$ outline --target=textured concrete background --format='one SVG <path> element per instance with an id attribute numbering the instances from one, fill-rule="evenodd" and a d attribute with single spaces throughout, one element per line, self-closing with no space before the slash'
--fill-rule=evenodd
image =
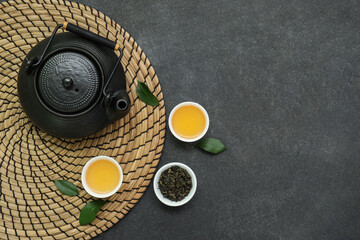
<path id="1" fill-rule="evenodd" d="M 132 1 L 86 0 L 82 2 L 105 13 L 125 28 L 136 40 L 148 56 L 158 75 L 164 92 L 167 114 L 178 103 L 189 100 L 199 102 L 208 110 L 211 123 L 207 136 L 217 137 L 227 145 L 228 150 L 220 155 L 213 156 L 193 148 L 191 144 L 179 143 L 167 129 L 165 148 L 159 167 L 173 161 L 183 162 L 193 169 L 198 179 L 198 192 L 188 204 L 179 208 L 166 207 L 157 200 L 151 185 L 142 198 L 124 219 L 96 239 L 289 239 L 293 240 L 316 239 L 360 239 L 360 26 L 360 2 L 356 0 L 317 1 L 313 0 L 236 0 Z"/>
<path id="2" fill-rule="evenodd" d="M 142 198 L 124 219 L 96 239 L 273 239 L 303 240 L 308 239 L 360 239 L 360 62 L 360 2 L 356 0 L 317 1 L 313 0 L 222 0 L 176 1 L 162 0 L 153 2 L 141 0 L 135 1 L 86 0 L 81 2 L 102 11 L 121 25 L 133 36 L 148 56 L 158 75 L 164 93 L 167 113 L 178 103 L 189 100 L 199 102 L 207 109 L 210 117 L 210 128 L 207 136 L 219 137 L 229 149 L 220 155 L 213 156 L 196 149 L 192 145 L 177 142 L 167 129 L 166 143 L 159 167 L 173 161 L 183 162 L 193 169 L 198 179 L 198 189 L 194 197 L 187 205 L 177 208 L 166 207 L 157 200 L 151 185 Z"/>

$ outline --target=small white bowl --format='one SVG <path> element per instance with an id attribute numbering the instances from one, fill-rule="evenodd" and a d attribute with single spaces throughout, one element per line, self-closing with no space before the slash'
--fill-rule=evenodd
<path id="1" fill-rule="evenodd" d="M 180 206 L 186 204 L 194 195 L 196 191 L 197 185 L 197 180 L 195 175 L 191 168 L 184 164 L 177 162 L 173 162 L 165 165 L 159 169 L 155 175 L 153 183 L 154 190 L 155 194 L 160 201 L 166 205 L 174 207 Z M 192 183 L 192 187 L 188 195 L 183 199 L 179 201 L 172 201 L 168 198 L 164 197 L 160 191 L 158 183 L 160 177 L 163 172 L 173 166 L 179 166 L 179 167 L 184 169 L 188 172 L 191 177 Z"/>
<path id="2" fill-rule="evenodd" d="M 109 197 L 115 193 L 119 190 L 123 180 L 123 173 L 120 164 L 114 159 L 110 157 L 106 156 L 98 156 L 91 159 L 87 162 L 83 168 L 82 172 L 81 177 L 82 184 L 87 193 L 88 193 L 92 196 L 98 198 L 105 198 Z M 118 184 L 111 192 L 104 194 L 100 194 L 93 191 L 88 186 L 86 182 L 86 177 L 85 179 L 86 172 L 89 166 L 96 161 L 98 161 L 99 160 L 107 160 L 115 164 L 120 174 L 120 179 Z"/>
<path id="3" fill-rule="evenodd" d="M 168 122 L 171 133 L 178 139 L 185 142 L 194 142 L 200 140 L 206 133 L 209 127 L 209 117 L 207 112 L 200 104 L 193 102 L 183 102 L 174 107 L 171 112 L 169 118 Z M 172 119 L 173 115 L 177 109 L 183 106 L 187 106 L 186 105 L 194 106 L 196 107 L 203 112 L 206 121 L 204 130 L 203 131 L 198 137 L 189 139 L 179 136 L 174 130 L 172 124 Z"/>

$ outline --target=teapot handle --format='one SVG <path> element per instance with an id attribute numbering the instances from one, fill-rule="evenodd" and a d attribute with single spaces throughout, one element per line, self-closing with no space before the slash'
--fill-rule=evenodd
<path id="1" fill-rule="evenodd" d="M 64 22 L 62 26 L 64 30 L 67 30 L 71 32 L 79 35 L 90 40 L 99 44 L 107 47 L 116 51 L 118 50 L 121 51 L 120 46 L 119 44 L 115 42 L 101 36 L 93 33 L 68 22 Z"/>
<path id="2" fill-rule="evenodd" d="M 52 33 L 49 40 L 40 57 L 34 57 L 31 59 L 26 58 L 25 60 L 27 61 L 26 68 L 26 72 L 29 73 L 35 68 L 39 66 L 41 63 L 56 34 L 59 28 L 62 28 L 69 31 L 79 35 L 92 41 L 105 46 L 114 50 L 115 51 L 120 51 L 120 56 L 118 61 L 120 62 L 123 53 L 121 49 L 119 44 L 106 38 L 102 37 L 91 32 L 81 28 L 77 26 L 67 22 L 62 23 L 64 24 L 58 24 Z M 114 69 L 115 70 L 116 69 L 119 63 L 117 63 Z M 112 73 L 111 76 L 113 75 Z"/>

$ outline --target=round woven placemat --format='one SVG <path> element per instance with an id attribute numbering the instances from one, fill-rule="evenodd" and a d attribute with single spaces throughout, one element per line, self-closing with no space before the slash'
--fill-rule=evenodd
<path id="1" fill-rule="evenodd" d="M 81 238 L 88 239 L 97 235 L 108 229 L 125 216 L 141 197 L 150 182 L 155 171 L 163 148 L 165 130 L 165 110 L 163 97 L 158 79 L 148 59 L 136 42 L 125 30 L 108 17 L 94 9 L 74 2 L 49 0 L 38 0 L 0 2 L 0 239 L 66 239 Z M 127 80 L 127 89 L 132 103 L 130 113 L 125 117 L 92 136 L 79 140 L 59 139 L 39 130 L 26 116 L 20 105 L 17 93 L 17 76 L 19 68 L 29 50 L 39 42 L 50 35 L 56 25 L 67 21 L 119 43 L 124 53 L 122 61 Z M 112 202 L 103 206 L 93 223 L 81 227 L 78 220 L 81 208 L 92 199 L 83 189 L 80 178 L 82 168 L 89 159 L 99 155 L 113 156 L 120 163 L 124 173 L 124 180 L 119 192 L 108 199 Z M 136 87 L 138 80 L 146 83 L 160 101 L 160 105 L 154 108 L 146 105 L 137 98 Z M 62 195 L 56 188 L 52 180 L 65 179 L 75 184 L 79 190 L 79 195 L 72 197 Z"/>

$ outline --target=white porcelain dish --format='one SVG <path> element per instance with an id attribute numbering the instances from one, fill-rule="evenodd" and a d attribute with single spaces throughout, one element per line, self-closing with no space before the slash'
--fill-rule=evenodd
<path id="1" fill-rule="evenodd" d="M 194 142 L 199 140 L 205 135 L 208 130 L 209 126 L 209 117 L 207 112 L 200 104 L 193 102 L 187 101 L 189 102 L 183 102 L 174 107 L 171 112 L 169 118 L 168 122 L 171 133 L 178 139 L 184 142 Z M 190 106 L 194 106 L 201 110 L 205 117 L 206 123 L 205 122 L 205 127 L 202 133 L 197 137 L 189 139 L 188 138 L 184 138 L 178 135 L 173 128 L 172 123 L 172 118 L 176 110 L 183 106 Z"/>
<path id="2" fill-rule="evenodd" d="M 120 189 L 123 179 L 123 173 L 120 164 L 114 159 L 110 157 L 106 156 L 98 156 L 91 159 L 87 162 L 83 168 L 82 172 L 81 177 L 82 184 L 87 193 L 88 193 L 92 196 L 98 198 L 105 198 L 109 197 L 114 194 Z M 87 185 L 85 175 L 86 177 L 86 172 L 89 166 L 99 160 L 107 160 L 115 164 L 120 174 L 120 178 L 119 182 L 115 188 L 112 191 L 105 194 L 100 194 L 95 192 Z"/>
<path id="3" fill-rule="evenodd" d="M 197 180 L 195 175 L 191 168 L 184 164 L 177 162 L 173 162 L 165 165 L 159 169 L 155 175 L 153 183 L 154 190 L 155 194 L 160 201 L 166 205 L 174 207 L 180 206 L 185 204 L 191 200 L 195 193 L 197 188 Z M 164 197 L 160 191 L 158 183 L 159 183 L 159 179 L 162 173 L 166 170 L 173 166 L 178 166 L 184 169 L 188 172 L 191 177 L 192 183 L 192 187 L 189 193 L 185 198 L 180 201 L 176 202 L 177 201 L 172 201 L 168 198 Z"/>

